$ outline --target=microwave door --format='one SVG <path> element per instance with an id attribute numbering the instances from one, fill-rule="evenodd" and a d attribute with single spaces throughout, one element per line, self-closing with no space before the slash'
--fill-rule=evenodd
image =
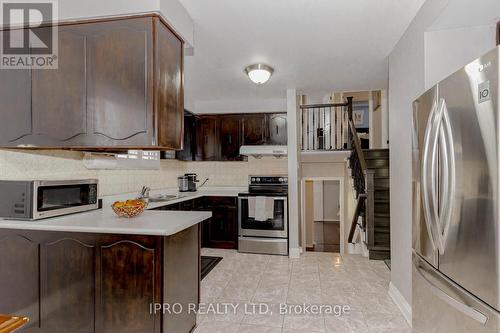
<path id="1" fill-rule="evenodd" d="M 412 149 L 412 244 L 413 250 L 421 256 L 434 267 L 438 268 L 438 243 L 436 225 L 437 213 L 438 205 L 436 193 L 437 189 L 435 184 L 438 180 L 437 169 L 437 138 L 438 130 L 436 127 L 438 124 L 436 117 L 437 103 L 437 86 L 428 91 L 413 103 Z"/>
<path id="2" fill-rule="evenodd" d="M 451 149 L 442 158 L 449 162 L 447 179 L 455 186 L 449 191 L 441 190 L 442 212 L 440 233 L 443 237 L 443 246 L 440 251 L 439 260 L 439 270 L 462 287 L 494 308 L 500 311 L 500 261 L 499 246 L 500 242 L 499 205 L 499 165 L 498 147 L 499 143 L 498 124 L 498 52 L 498 48 L 483 57 L 471 63 L 439 84 L 439 99 L 446 117 L 443 126 L 448 122 L 448 129 L 443 131 L 453 144 Z M 447 211 L 450 215 L 448 222 L 445 217 Z"/>

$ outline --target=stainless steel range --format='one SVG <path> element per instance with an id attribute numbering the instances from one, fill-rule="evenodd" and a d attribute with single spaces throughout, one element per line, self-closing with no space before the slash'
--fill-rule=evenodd
<path id="1" fill-rule="evenodd" d="M 266 254 L 288 255 L 288 176 L 249 176 L 249 193 L 241 193 L 238 198 L 239 206 L 239 252 Z"/>

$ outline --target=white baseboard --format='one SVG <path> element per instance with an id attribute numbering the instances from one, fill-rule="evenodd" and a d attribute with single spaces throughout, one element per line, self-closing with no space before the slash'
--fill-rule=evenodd
<path id="1" fill-rule="evenodd" d="M 290 248 L 289 251 L 289 258 L 295 259 L 300 258 L 301 248 Z"/>
<path id="2" fill-rule="evenodd" d="M 402 295 L 398 289 L 396 288 L 392 282 L 390 282 L 389 287 L 388 293 L 389 295 L 393 300 L 399 309 L 406 320 L 410 327 L 412 327 L 412 310 L 410 305 Z"/>

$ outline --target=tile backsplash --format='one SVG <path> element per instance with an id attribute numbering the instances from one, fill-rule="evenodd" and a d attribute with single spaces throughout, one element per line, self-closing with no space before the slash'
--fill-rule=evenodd
<path id="1" fill-rule="evenodd" d="M 287 174 L 287 158 L 277 159 L 271 157 L 260 159 L 250 157 L 248 162 L 185 162 L 173 160 L 161 160 L 161 170 L 87 170 L 82 163 L 83 153 L 79 152 L 52 150 L 54 151 L 0 150 L 0 179 L 4 180 L 25 179 L 35 179 L 39 178 L 48 179 L 54 178 L 59 179 L 98 178 L 100 183 L 100 195 L 111 195 L 132 192 L 139 192 L 142 186 L 149 186 L 154 189 L 177 186 L 177 177 L 186 173 L 197 173 L 201 182 L 209 177 L 208 186 L 246 186 L 248 181 L 248 175 L 255 174 Z"/>

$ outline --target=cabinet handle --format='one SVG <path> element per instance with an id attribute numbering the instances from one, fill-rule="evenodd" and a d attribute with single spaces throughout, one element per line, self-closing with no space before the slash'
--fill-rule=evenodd
<path id="1" fill-rule="evenodd" d="M 278 136 L 279 132 L 279 127 L 277 124 L 276 129 L 276 133 Z"/>

